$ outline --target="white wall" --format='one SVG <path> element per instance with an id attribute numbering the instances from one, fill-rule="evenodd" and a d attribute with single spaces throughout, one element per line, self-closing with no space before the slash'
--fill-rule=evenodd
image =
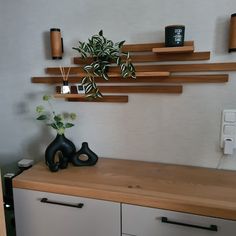
<path id="1" fill-rule="evenodd" d="M 78 55 L 71 48 L 76 45 L 78 40 L 85 40 L 93 34 L 103 29 L 105 35 L 115 41 L 120 41 L 124 39 L 129 43 L 159 42 L 164 40 L 164 26 L 171 24 L 184 24 L 186 28 L 186 40 L 194 40 L 198 51 L 211 50 L 211 61 L 236 61 L 236 53 L 229 54 L 227 50 L 229 19 L 236 7 L 235 0 L 201 0 L 197 1 L 189 0 L 121 0 L 117 1 L 107 0 L 94 1 L 90 0 L 35 0 L 0 0 L 0 36 L 1 120 L 0 165 L 6 169 L 20 159 L 25 158 L 43 159 L 46 146 L 56 134 L 35 120 L 34 107 L 41 103 L 41 96 L 53 90 L 44 85 L 31 84 L 30 77 L 44 75 L 44 68 L 50 66 L 69 65 L 73 56 Z M 78 149 L 83 141 L 87 141 L 91 147 L 99 156 L 192 165 L 210 167 L 216 167 L 222 153 L 219 147 L 220 123 L 222 109 L 231 109 L 236 108 L 236 73 L 230 73 L 230 82 L 225 84 L 205 84 L 185 85 L 183 95 L 165 95 L 161 94 L 149 95 L 130 95 L 129 104 L 103 103 L 67 103 L 63 101 L 55 101 L 58 110 L 75 111 L 79 117 L 75 127 L 69 130 L 66 135 L 73 140 Z M 63 60 L 58 62 L 49 59 L 49 43 L 48 32 L 51 27 L 60 27 L 63 33 L 65 49 L 66 53 Z M 231 159 L 226 159 L 221 168 L 236 169 L 236 155 Z"/>

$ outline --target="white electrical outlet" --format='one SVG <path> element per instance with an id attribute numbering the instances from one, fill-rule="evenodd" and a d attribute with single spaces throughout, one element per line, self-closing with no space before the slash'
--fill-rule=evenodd
<path id="1" fill-rule="evenodd" d="M 221 129 L 221 133 L 220 144 L 221 148 L 224 148 L 224 153 L 227 154 L 233 154 L 233 149 L 235 149 L 236 147 L 236 110 L 223 110 L 222 115 Z"/>

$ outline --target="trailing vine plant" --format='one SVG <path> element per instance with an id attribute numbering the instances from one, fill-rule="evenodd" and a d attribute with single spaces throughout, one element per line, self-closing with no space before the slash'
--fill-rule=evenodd
<path id="1" fill-rule="evenodd" d="M 131 61 L 129 52 L 123 52 L 121 49 L 125 41 L 115 43 L 111 40 L 107 39 L 103 34 L 102 30 L 97 34 L 92 36 L 87 42 L 83 42 L 79 41 L 78 46 L 72 48 L 77 51 L 78 51 L 83 59 L 89 58 L 93 57 L 93 61 L 89 64 L 85 65 L 83 68 L 87 75 L 82 79 L 82 83 L 85 87 L 85 93 L 90 97 L 97 98 L 97 97 L 101 98 L 102 94 L 97 87 L 95 79 L 98 77 L 102 77 L 105 81 L 110 79 L 108 71 L 109 71 L 109 68 L 115 65 L 119 66 L 121 74 L 121 77 L 126 78 L 130 77 L 130 78 L 136 79 L 135 68 Z"/>

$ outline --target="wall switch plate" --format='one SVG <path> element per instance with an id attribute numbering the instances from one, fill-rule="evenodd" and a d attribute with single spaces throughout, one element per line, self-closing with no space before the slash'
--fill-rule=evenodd
<path id="1" fill-rule="evenodd" d="M 236 110 L 223 110 L 222 113 L 221 127 L 220 146 L 221 148 L 225 148 L 225 143 L 229 141 L 230 139 L 231 144 L 234 149 L 236 148 Z"/>

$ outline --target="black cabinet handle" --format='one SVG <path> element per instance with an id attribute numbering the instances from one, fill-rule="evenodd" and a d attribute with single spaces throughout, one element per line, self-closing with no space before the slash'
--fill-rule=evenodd
<path id="1" fill-rule="evenodd" d="M 60 202 L 48 200 L 47 198 L 42 198 L 40 201 L 41 203 L 45 203 L 58 205 L 70 207 L 81 208 L 85 205 L 83 203 L 73 204 Z"/>
<path id="2" fill-rule="evenodd" d="M 164 223 L 179 225 L 189 227 L 201 229 L 212 231 L 213 231 L 217 232 L 218 230 L 218 229 L 217 225 L 211 225 L 208 227 L 197 225 L 190 224 L 179 222 L 167 220 L 169 219 L 166 217 L 161 217 L 161 222 Z"/>

